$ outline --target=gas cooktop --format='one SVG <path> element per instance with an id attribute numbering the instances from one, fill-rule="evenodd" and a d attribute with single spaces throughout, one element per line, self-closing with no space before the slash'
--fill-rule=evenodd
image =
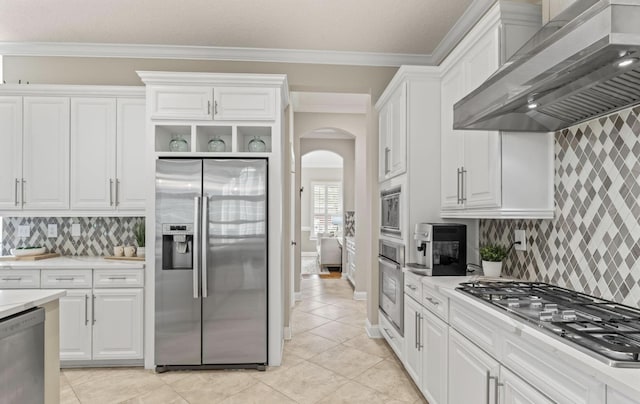
<path id="1" fill-rule="evenodd" d="M 627 367 L 640 368 L 640 310 L 563 288 L 544 283 L 526 282 L 511 282 L 477 281 L 478 282 L 461 283 L 457 290 L 479 299 L 516 317 L 536 325 L 568 344 L 614 367 Z"/>

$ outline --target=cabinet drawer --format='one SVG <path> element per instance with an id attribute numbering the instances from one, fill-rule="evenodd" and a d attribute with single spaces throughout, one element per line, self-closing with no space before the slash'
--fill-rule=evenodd
<path id="1" fill-rule="evenodd" d="M 94 281 L 93 286 L 96 288 L 116 288 L 139 287 L 144 287 L 143 269 L 123 269 L 119 270 L 109 269 L 100 270 L 96 269 L 94 272 Z"/>
<path id="2" fill-rule="evenodd" d="M 430 311 L 448 323 L 449 321 L 449 299 L 441 293 L 435 288 L 427 284 L 422 283 L 422 296 L 420 302 Z"/>
<path id="3" fill-rule="evenodd" d="M 422 289 L 421 276 L 408 271 L 404 273 L 404 293 L 411 297 L 421 304 L 427 304 L 422 301 Z"/>
<path id="4" fill-rule="evenodd" d="M 500 342 L 500 336 L 497 331 L 500 327 L 478 311 L 474 311 L 470 306 L 452 300 L 450 307 L 450 311 L 449 324 L 455 329 L 473 342 L 492 356 L 497 357 L 499 352 Z"/>
<path id="5" fill-rule="evenodd" d="M 624 395 L 621 393 L 610 387 L 607 387 L 607 404 L 640 404 L 640 396 L 633 399 L 629 397 Z"/>
<path id="6" fill-rule="evenodd" d="M 92 282 L 92 269 L 46 269 L 41 271 L 41 288 L 58 288 L 62 289 L 85 288 L 91 288 Z"/>
<path id="7" fill-rule="evenodd" d="M 380 331 L 383 336 L 387 342 L 391 347 L 395 353 L 398 358 L 402 358 L 404 349 L 404 339 L 391 324 L 386 318 L 384 314 L 379 311 L 379 323 Z"/>
<path id="8" fill-rule="evenodd" d="M 23 270 L 9 269 L 7 270 L 0 270 L 0 289 L 9 289 L 32 288 L 40 288 L 40 269 L 31 269 Z"/>

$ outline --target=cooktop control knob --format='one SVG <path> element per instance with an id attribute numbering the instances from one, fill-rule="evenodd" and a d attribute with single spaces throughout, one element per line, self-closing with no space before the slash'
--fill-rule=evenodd
<path id="1" fill-rule="evenodd" d="M 520 302 L 518 298 L 508 298 L 507 301 L 508 307 L 512 308 L 516 308 L 520 307 Z"/>
<path id="2" fill-rule="evenodd" d="M 575 310 L 563 310 L 561 314 L 563 320 L 568 321 L 573 321 L 577 320 L 577 316 Z"/>
<path id="3" fill-rule="evenodd" d="M 542 321 L 551 321 L 553 320 L 553 316 L 555 312 L 555 311 L 548 310 L 544 310 L 539 313 L 539 320 Z"/>
<path id="4" fill-rule="evenodd" d="M 540 301 L 533 301 L 530 303 L 530 307 L 533 309 L 541 309 L 542 307 L 542 302 Z"/>
<path id="5" fill-rule="evenodd" d="M 545 311 L 556 312 L 558 311 L 558 307 L 557 304 L 545 304 L 544 309 Z"/>

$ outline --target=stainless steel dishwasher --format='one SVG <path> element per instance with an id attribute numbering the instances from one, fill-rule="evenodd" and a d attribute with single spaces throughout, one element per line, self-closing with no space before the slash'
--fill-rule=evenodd
<path id="1" fill-rule="evenodd" d="M 7 404 L 42 404 L 44 400 L 44 308 L 35 308 L 0 320 L 0 403 Z"/>

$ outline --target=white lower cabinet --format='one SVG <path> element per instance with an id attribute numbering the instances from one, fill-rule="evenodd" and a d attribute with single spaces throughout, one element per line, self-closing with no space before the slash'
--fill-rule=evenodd
<path id="1" fill-rule="evenodd" d="M 142 348 L 143 324 L 143 289 L 94 289 L 93 294 L 94 303 L 93 320 L 93 360 L 116 359 L 142 359 L 143 355 Z"/>
<path id="2" fill-rule="evenodd" d="M 448 390 L 449 404 L 459 404 L 478 403 L 497 404 L 496 385 L 498 381 L 500 366 L 498 362 L 453 329 L 449 331 L 448 378 Z"/>
<path id="3" fill-rule="evenodd" d="M 60 298 L 59 308 L 60 328 L 60 360 L 64 361 L 69 360 L 91 360 L 92 356 L 92 326 L 91 322 L 92 304 L 92 289 L 69 289 L 66 296 Z"/>
<path id="4" fill-rule="evenodd" d="M 609 404 L 640 404 L 640 397 L 631 398 L 621 393 L 610 387 L 607 388 L 606 403 Z"/>
<path id="5" fill-rule="evenodd" d="M 420 337 L 421 328 L 420 323 L 422 316 L 422 307 L 412 298 L 405 294 L 404 303 L 404 333 L 405 341 L 404 364 L 405 368 L 419 388 L 422 377 L 422 341 Z"/>
<path id="6" fill-rule="evenodd" d="M 447 380 L 448 358 L 448 339 L 449 329 L 446 323 L 427 310 L 423 310 L 422 314 L 421 329 L 421 336 L 423 341 L 422 364 L 422 380 L 421 389 L 430 404 L 446 404 L 448 401 Z"/>
<path id="7" fill-rule="evenodd" d="M 502 391 L 499 402 L 503 404 L 550 404 L 554 402 L 552 401 L 532 387 L 519 377 L 505 368 L 501 367 L 498 387 Z"/>

